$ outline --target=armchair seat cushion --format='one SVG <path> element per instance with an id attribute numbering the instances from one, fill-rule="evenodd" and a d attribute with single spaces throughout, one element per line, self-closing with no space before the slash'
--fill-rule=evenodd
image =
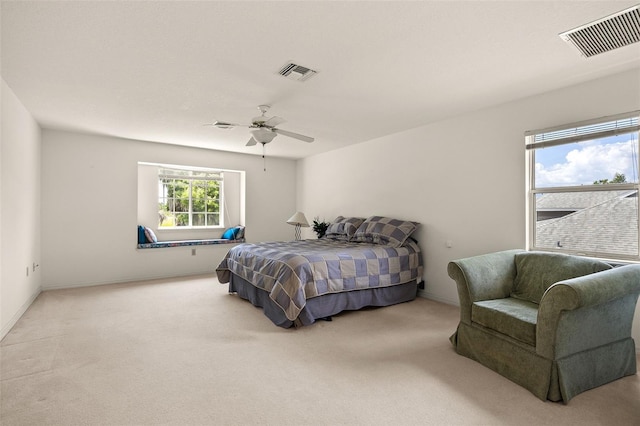
<path id="1" fill-rule="evenodd" d="M 538 305 L 528 301 L 515 298 L 497 299 L 473 302 L 472 307 L 472 322 L 473 322 L 527 344 L 535 346 L 536 332 L 536 325 L 538 310 Z"/>

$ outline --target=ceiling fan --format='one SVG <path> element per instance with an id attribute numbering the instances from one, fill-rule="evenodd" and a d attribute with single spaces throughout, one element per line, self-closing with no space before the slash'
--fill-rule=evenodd
<path id="1" fill-rule="evenodd" d="M 247 127 L 250 129 L 251 137 L 245 146 L 253 146 L 259 143 L 264 145 L 270 142 L 279 134 L 306 142 L 313 142 L 314 138 L 296 133 L 277 128 L 275 127 L 286 121 L 283 118 L 275 116 L 271 117 L 266 116 L 267 111 L 270 109 L 270 105 L 259 105 L 258 108 L 261 112 L 260 116 L 255 117 L 251 120 L 251 124 L 242 124 L 220 121 L 215 121 L 210 125 L 222 129 L 230 129 L 237 126 Z"/>

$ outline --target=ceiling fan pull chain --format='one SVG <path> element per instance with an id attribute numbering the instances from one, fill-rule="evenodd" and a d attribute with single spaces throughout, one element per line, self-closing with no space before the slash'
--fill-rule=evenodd
<path id="1" fill-rule="evenodd" d="M 266 159 L 265 155 L 266 151 L 266 143 L 262 143 L 263 151 L 262 155 L 263 161 L 263 167 L 265 173 L 266 171 Z"/>

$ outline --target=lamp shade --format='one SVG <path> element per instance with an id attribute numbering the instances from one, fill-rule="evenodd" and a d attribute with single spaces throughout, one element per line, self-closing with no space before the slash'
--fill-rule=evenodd
<path id="1" fill-rule="evenodd" d="M 308 227 L 310 226 L 305 216 L 302 212 L 296 212 L 293 216 L 288 219 L 287 222 L 288 224 L 295 225 L 303 227 Z"/>

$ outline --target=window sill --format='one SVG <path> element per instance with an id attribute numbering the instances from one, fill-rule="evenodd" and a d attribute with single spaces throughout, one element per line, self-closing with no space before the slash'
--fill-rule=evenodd
<path id="1" fill-rule="evenodd" d="M 207 245 L 230 244 L 242 243 L 245 242 L 245 239 L 238 239 L 234 240 L 224 239 L 216 238 L 218 239 L 208 239 L 186 240 L 160 241 L 155 243 L 151 243 L 137 244 L 137 248 L 140 249 L 168 248 L 171 247 L 194 246 Z"/>

